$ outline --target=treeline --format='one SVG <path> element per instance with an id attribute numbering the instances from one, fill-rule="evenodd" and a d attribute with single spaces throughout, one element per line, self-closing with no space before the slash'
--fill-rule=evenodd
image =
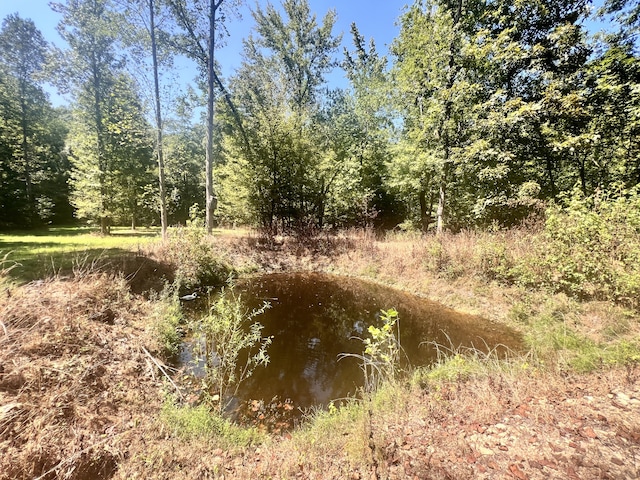
<path id="1" fill-rule="evenodd" d="M 84 219 L 108 229 L 109 224 L 173 224 L 205 214 L 209 229 L 214 222 L 257 225 L 273 233 L 359 225 L 442 230 L 494 224 L 509 226 L 541 210 L 552 200 L 605 193 L 620 195 L 640 182 L 640 61 L 635 47 L 640 15 L 636 2 L 612 1 L 596 13 L 588 0 L 418 0 L 399 13 L 400 32 L 386 57 L 352 25 L 351 46 L 340 53 L 341 36 L 335 32 L 336 11 L 317 18 L 306 0 L 286 0 L 278 7 L 268 4 L 254 8 L 254 32 L 243 41 L 243 63 L 229 79 L 221 78 L 214 51 L 228 33 L 223 22 L 237 11 L 241 1 L 163 0 L 69 0 L 52 6 L 63 15 L 58 29 L 69 47 L 65 52 L 46 44 L 34 24 L 13 14 L 4 20 L 0 34 L 0 228 Z M 181 55 L 192 58 L 202 71 L 195 88 L 177 95 L 171 77 L 173 60 Z M 72 97 L 69 108 L 52 109 L 42 88 L 46 80 Z M 584 24 L 597 13 L 611 21 L 609 32 L 592 35 Z M 350 87 L 332 89 L 326 78 L 334 68 L 342 69 Z"/>

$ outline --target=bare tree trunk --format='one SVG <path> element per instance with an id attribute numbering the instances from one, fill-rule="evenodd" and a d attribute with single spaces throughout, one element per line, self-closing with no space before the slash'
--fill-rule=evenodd
<path id="1" fill-rule="evenodd" d="M 213 228 L 213 217 L 217 204 L 217 199 L 215 193 L 213 182 L 213 168 L 214 118 L 215 114 L 214 107 L 215 95 L 214 91 L 215 73 L 214 69 L 215 65 L 215 22 L 217 9 L 221 4 L 223 0 L 210 0 L 210 10 L 209 14 L 210 26 L 208 47 L 207 70 L 207 88 L 208 92 L 207 113 L 206 157 L 206 222 L 207 232 L 211 235 Z"/>
<path id="2" fill-rule="evenodd" d="M 101 234 L 106 235 L 110 233 L 109 228 L 109 223 L 107 215 L 106 199 L 107 197 L 106 182 L 107 170 L 108 166 L 105 158 L 104 145 L 104 134 L 100 91 L 102 84 L 102 80 L 95 56 L 95 52 L 92 52 L 92 76 L 94 100 L 94 119 L 96 127 L 96 144 L 98 164 L 98 171 L 100 194 L 100 216 Z"/>
<path id="3" fill-rule="evenodd" d="M 28 150 L 28 134 L 27 109 L 25 97 L 27 89 L 21 86 L 21 113 L 22 135 L 22 149 L 24 165 L 24 169 L 26 188 L 27 197 L 30 213 L 33 206 L 33 193 L 31 177 L 29 153 Z"/>
<path id="4" fill-rule="evenodd" d="M 157 47 L 155 31 L 155 23 L 154 6 L 155 0 L 149 0 L 150 28 L 154 80 L 156 124 L 157 136 L 156 141 L 158 168 L 159 166 L 159 190 L 162 237 L 166 240 L 168 223 L 167 214 L 164 165 L 163 148 L 163 128 L 161 110 L 161 104 L 159 82 L 157 52 Z"/>

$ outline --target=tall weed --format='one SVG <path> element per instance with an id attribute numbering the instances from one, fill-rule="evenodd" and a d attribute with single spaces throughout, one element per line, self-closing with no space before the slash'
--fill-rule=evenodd
<path id="1" fill-rule="evenodd" d="M 152 313 L 153 321 L 152 325 L 153 333 L 163 357 L 167 360 L 175 360 L 179 354 L 183 336 L 183 332 L 180 326 L 183 319 L 182 312 L 176 288 L 171 285 L 165 285 L 164 289 L 158 294 L 152 293 L 150 300 L 154 307 Z"/>
<path id="2" fill-rule="evenodd" d="M 243 381 L 252 375 L 256 367 L 268 365 L 269 361 L 267 349 L 271 342 L 271 337 L 262 337 L 263 326 L 254 319 L 270 306 L 266 302 L 261 309 L 248 311 L 240 298 L 236 296 L 231 286 L 229 293 L 223 292 L 213 305 L 208 315 L 195 323 L 194 334 L 202 340 L 197 343 L 194 352 L 196 356 L 196 363 L 202 363 L 204 367 L 203 389 L 209 404 L 218 406 L 219 414 L 223 412 Z"/>

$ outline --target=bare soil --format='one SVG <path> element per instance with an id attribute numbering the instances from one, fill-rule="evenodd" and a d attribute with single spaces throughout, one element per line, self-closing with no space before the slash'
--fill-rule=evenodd
<path id="1" fill-rule="evenodd" d="M 263 445 L 222 450 L 214 438 L 184 440 L 159 419 L 168 387 L 155 361 L 160 360 L 149 322 L 152 304 L 133 290 L 125 278 L 107 273 L 87 274 L 78 278 L 44 280 L 4 291 L 0 299 L 0 479 L 204 479 L 283 478 L 323 479 L 640 479 L 640 366 L 605 369 L 583 376 L 551 368 L 548 371 L 525 370 L 436 385 L 408 388 L 391 406 L 373 418 L 371 443 L 363 422 L 312 440 L 295 432 L 270 438 Z M 347 241 L 296 250 L 277 245 L 256 250 L 256 239 L 219 246 L 236 265 L 244 262 L 259 271 L 308 269 L 367 276 L 376 267 L 377 277 L 455 307 L 456 305 L 504 321 L 509 293 L 482 293 L 473 282 L 448 282 L 411 274 L 421 253 L 371 243 L 354 245 Z M 135 291 L 154 283 L 148 278 L 133 281 Z M 152 278 L 156 266 L 144 274 Z"/>

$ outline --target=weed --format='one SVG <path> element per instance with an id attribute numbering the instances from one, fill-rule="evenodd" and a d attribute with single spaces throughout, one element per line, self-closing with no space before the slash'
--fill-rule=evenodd
<path id="1" fill-rule="evenodd" d="M 151 293 L 150 301 L 154 306 L 152 314 L 152 328 L 157 342 L 164 358 L 168 360 L 175 360 L 179 354 L 182 341 L 183 335 L 180 325 L 182 322 L 182 312 L 178 297 L 177 290 L 174 286 L 166 284 L 164 288 L 160 294 Z"/>
<path id="2" fill-rule="evenodd" d="M 207 404 L 201 404 L 196 406 L 180 405 L 173 398 L 168 397 L 163 404 L 161 412 L 161 419 L 180 437 L 185 440 L 196 439 L 209 439 L 214 438 L 220 448 L 235 448 L 258 444 L 263 442 L 265 438 L 264 434 L 254 428 L 238 426 L 222 416 L 218 411 L 212 410 Z"/>
<path id="3" fill-rule="evenodd" d="M 195 343 L 196 362 L 204 363 L 205 376 L 202 380 L 204 392 L 208 395 L 206 399 L 210 405 L 216 403 L 219 413 L 223 412 L 243 381 L 251 375 L 256 367 L 268 365 L 269 359 L 267 348 L 271 342 L 271 337 L 263 338 L 261 334 L 263 326 L 253 319 L 270 306 L 266 303 L 258 310 L 248 311 L 239 297 L 235 296 L 232 284 L 227 292 L 223 292 L 213 305 L 208 315 L 198 321 L 194 327 L 194 334 L 203 341 Z"/>

